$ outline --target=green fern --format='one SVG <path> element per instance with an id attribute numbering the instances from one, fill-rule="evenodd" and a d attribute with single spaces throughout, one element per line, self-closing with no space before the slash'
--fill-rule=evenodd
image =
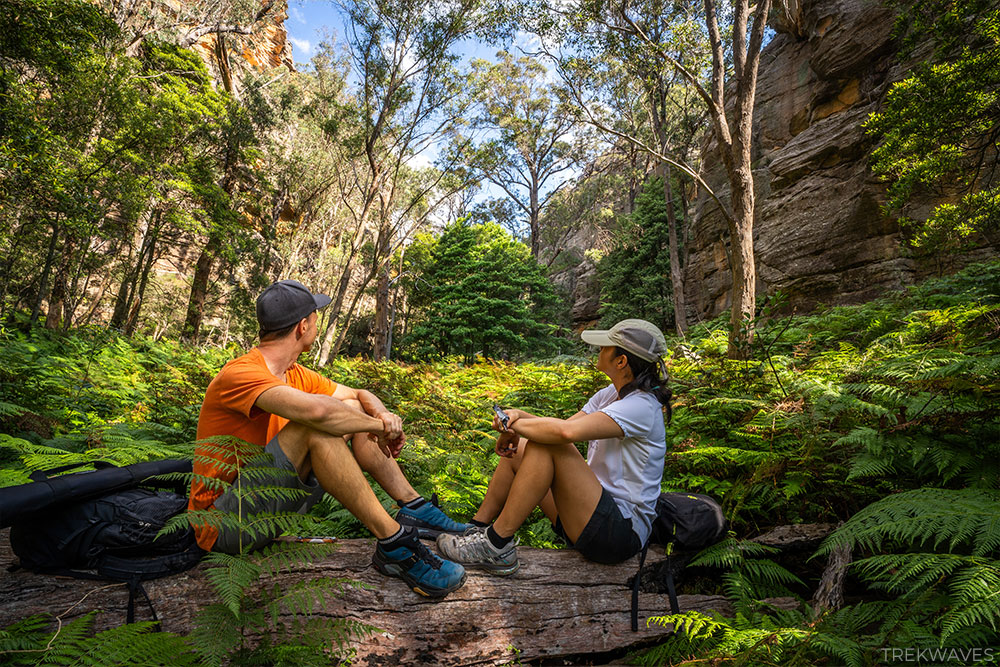
<path id="1" fill-rule="evenodd" d="M 874 552 L 897 543 L 936 547 L 946 544 L 950 550 L 966 547 L 971 548 L 972 555 L 982 556 L 1000 548 L 1000 492 L 980 489 L 968 489 L 954 490 L 923 488 L 890 496 L 869 506 L 854 516 L 824 542 L 818 553 L 827 554 L 839 545 L 859 546 Z"/>
<path id="2" fill-rule="evenodd" d="M 328 599 L 341 595 L 346 587 L 361 585 L 345 579 L 325 578 L 303 581 L 284 587 L 268 585 L 274 576 L 328 556 L 337 546 L 326 544 L 275 543 L 258 552 L 233 556 L 219 553 L 208 553 L 206 573 L 221 601 L 200 611 L 195 621 L 195 629 L 189 637 L 210 664 L 220 664 L 227 659 L 244 665 L 259 661 L 263 664 L 328 664 L 332 647 L 341 654 L 348 650 L 349 639 L 370 633 L 373 629 L 366 625 L 345 619 L 311 619 L 315 610 L 324 607 Z M 249 640 L 256 635 L 264 638 L 255 645 Z"/>
<path id="3" fill-rule="evenodd" d="M 103 667 L 107 665 L 200 665 L 203 661 L 182 636 L 171 633 L 155 631 L 158 625 L 152 622 L 133 623 L 113 628 L 94 634 L 91 629 L 97 612 L 91 612 L 65 624 L 59 624 L 55 632 L 49 631 L 53 620 L 49 615 L 32 616 L 0 630 L 0 655 L 4 664 L 17 665 L 73 665 Z"/>

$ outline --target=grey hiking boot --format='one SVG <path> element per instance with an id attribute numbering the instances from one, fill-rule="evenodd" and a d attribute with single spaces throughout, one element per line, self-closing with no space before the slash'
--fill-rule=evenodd
<path id="1" fill-rule="evenodd" d="M 471 567 L 485 570 L 493 574 L 505 576 L 515 573 L 519 568 L 519 561 L 517 557 L 517 540 L 513 540 L 504 548 L 498 549 L 490 542 L 485 530 L 472 530 L 463 535 L 441 534 L 437 539 L 438 550 L 448 559 Z"/>

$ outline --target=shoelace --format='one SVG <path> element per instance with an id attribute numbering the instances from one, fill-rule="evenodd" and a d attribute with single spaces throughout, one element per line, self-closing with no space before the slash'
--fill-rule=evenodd
<path id="1" fill-rule="evenodd" d="M 431 551 L 428 547 L 418 540 L 416 540 L 416 544 L 414 550 L 419 558 L 427 562 L 433 569 L 438 570 L 442 567 L 443 561 L 439 556 Z"/>
<path id="2" fill-rule="evenodd" d="M 479 531 L 456 537 L 457 546 L 459 549 L 472 551 L 471 557 L 475 558 L 497 559 L 508 549 L 498 550 L 490 543 L 485 531 Z M 520 542 L 516 539 L 507 546 L 516 546 Z"/>

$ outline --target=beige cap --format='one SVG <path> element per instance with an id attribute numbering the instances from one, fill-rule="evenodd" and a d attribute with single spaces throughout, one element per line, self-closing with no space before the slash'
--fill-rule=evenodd
<path id="1" fill-rule="evenodd" d="M 647 321 L 639 319 L 627 319 L 619 322 L 607 330 L 586 330 L 581 333 L 582 340 L 589 344 L 599 346 L 618 346 L 649 362 L 658 362 L 667 350 L 665 339 L 658 327 Z"/>

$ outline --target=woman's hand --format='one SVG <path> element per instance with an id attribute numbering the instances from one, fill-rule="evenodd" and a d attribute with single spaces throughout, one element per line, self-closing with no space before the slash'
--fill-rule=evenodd
<path id="1" fill-rule="evenodd" d="M 508 417 L 508 421 L 505 429 L 498 415 L 494 415 L 492 425 L 493 429 L 502 433 L 508 431 L 512 431 L 513 424 L 522 417 L 524 413 L 522 411 L 515 409 L 508 409 L 504 411 Z"/>
<path id="2" fill-rule="evenodd" d="M 517 453 L 519 444 L 520 438 L 514 431 L 511 430 L 502 431 L 496 440 L 495 450 L 498 455 L 507 458 L 511 458 Z"/>

